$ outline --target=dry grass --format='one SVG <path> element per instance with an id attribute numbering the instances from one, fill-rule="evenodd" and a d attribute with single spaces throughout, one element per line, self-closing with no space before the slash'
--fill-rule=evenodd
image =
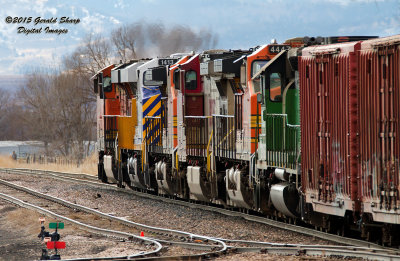
<path id="1" fill-rule="evenodd" d="M 22 208 L 18 208 L 14 210 L 7 213 L 6 214 L 6 218 L 8 222 L 8 225 L 14 228 L 24 229 L 26 233 L 32 234 L 40 232 L 40 224 L 38 220 L 40 216 L 41 215 L 36 212 L 32 211 Z"/>
<path id="2" fill-rule="evenodd" d="M 14 229 L 23 230 L 30 235 L 35 235 L 39 234 L 41 225 L 40 227 L 39 217 L 45 217 L 45 224 L 46 230 L 52 232 L 53 230 L 48 230 L 48 224 L 52 222 L 64 222 L 50 217 L 47 217 L 35 211 L 30 210 L 23 208 L 17 208 L 6 212 L 5 215 L 7 225 Z M 77 228 L 72 225 L 67 225 L 66 223 L 65 229 L 61 231 L 68 234 L 75 234 Z M 80 230 L 79 233 L 83 233 Z M 0 209 L 1 211 L 1 206 Z"/>
<path id="3" fill-rule="evenodd" d="M 97 153 L 93 153 L 91 156 L 87 157 L 84 161 L 79 167 L 74 164 L 68 165 L 51 163 L 45 164 L 41 164 L 37 163 L 29 164 L 21 162 L 15 161 L 9 156 L 0 156 L 0 167 L 11 168 L 22 168 L 37 169 L 57 171 L 63 172 L 78 173 L 86 173 L 92 175 L 97 175 L 97 157 L 98 159 Z"/>

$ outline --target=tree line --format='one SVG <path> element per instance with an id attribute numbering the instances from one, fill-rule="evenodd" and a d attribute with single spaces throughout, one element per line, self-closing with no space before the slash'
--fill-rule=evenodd
<path id="1" fill-rule="evenodd" d="M 96 72 L 112 63 L 126 62 L 130 60 L 150 57 L 163 56 L 178 52 L 198 51 L 214 48 L 218 40 L 217 36 L 210 30 L 195 31 L 187 26 L 173 26 L 168 28 L 159 23 L 146 23 L 142 22 L 119 26 L 107 35 L 95 34 L 91 33 L 83 37 L 78 47 L 62 58 L 62 63 L 55 68 L 46 68 L 40 67 L 31 69 L 25 76 L 25 82 L 14 95 L 0 88 L 0 140 L 38 140 L 44 143 L 46 156 L 59 155 L 81 159 L 85 157 L 91 142 L 95 141 L 96 137 L 96 98 L 92 88 L 93 84 L 90 79 Z"/>

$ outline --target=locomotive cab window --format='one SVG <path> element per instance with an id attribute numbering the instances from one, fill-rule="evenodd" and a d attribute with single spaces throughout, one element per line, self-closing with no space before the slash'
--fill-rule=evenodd
<path id="1" fill-rule="evenodd" d="M 255 60 L 257 61 L 253 61 L 252 66 L 252 70 L 251 74 L 252 78 L 268 61 L 266 60 Z"/>
<path id="2" fill-rule="evenodd" d="M 111 92 L 112 90 L 112 88 L 111 77 L 104 77 L 103 80 L 103 84 L 104 92 Z"/>
<path id="3" fill-rule="evenodd" d="M 255 91 L 256 93 L 261 91 L 261 77 L 257 77 L 257 78 L 253 80 L 254 93 Z"/>
<path id="4" fill-rule="evenodd" d="M 282 101 L 281 90 L 282 81 L 281 80 L 281 75 L 278 73 L 271 73 L 269 76 L 269 96 L 271 101 L 279 102 Z"/>
<path id="5" fill-rule="evenodd" d="M 175 89 L 180 90 L 180 74 L 179 70 L 175 70 L 174 73 L 174 78 L 173 82 L 174 80 Z"/>
<path id="6" fill-rule="evenodd" d="M 143 83 L 146 86 L 161 86 L 162 84 L 162 82 L 161 81 L 157 81 L 154 79 L 153 72 L 152 70 L 147 70 L 144 72 Z"/>
<path id="7" fill-rule="evenodd" d="M 187 71 L 185 74 L 185 89 L 190 90 L 195 90 L 197 87 L 197 76 L 195 71 Z"/>
<path id="8" fill-rule="evenodd" d="M 269 61 L 263 60 L 255 60 L 257 61 L 253 61 L 251 71 L 251 75 L 252 77 Z M 254 92 L 260 92 L 260 88 L 261 84 L 260 81 L 260 77 L 256 77 L 258 78 L 253 80 L 253 84 Z"/>

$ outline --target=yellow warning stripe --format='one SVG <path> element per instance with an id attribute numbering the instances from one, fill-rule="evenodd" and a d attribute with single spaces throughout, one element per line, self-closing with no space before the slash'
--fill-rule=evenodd
<path id="1" fill-rule="evenodd" d="M 160 102 L 158 103 L 154 106 L 154 108 L 146 115 L 149 116 L 154 116 L 157 111 L 161 108 L 161 102 Z"/>
<path id="2" fill-rule="evenodd" d="M 142 110 L 143 112 L 146 111 L 146 110 L 153 102 L 159 95 L 155 95 L 155 96 L 150 97 L 145 103 L 143 106 L 143 110 Z"/>

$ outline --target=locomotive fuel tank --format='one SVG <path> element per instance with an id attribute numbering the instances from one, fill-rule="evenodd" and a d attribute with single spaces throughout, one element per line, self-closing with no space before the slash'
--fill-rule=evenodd
<path id="1" fill-rule="evenodd" d="M 205 201 L 209 201 L 210 199 L 210 189 L 208 185 L 206 184 L 206 180 L 204 176 L 205 174 L 203 168 L 198 166 L 188 166 L 187 169 L 187 176 L 186 174 L 187 181 L 190 191 L 190 195 L 192 199 L 200 200 Z"/>
<path id="2" fill-rule="evenodd" d="M 144 184 L 143 180 L 140 180 L 141 176 L 137 174 L 139 174 L 141 170 L 138 167 L 138 162 L 136 157 L 129 157 L 128 162 L 128 172 L 129 178 L 131 182 L 131 185 L 138 188 L 145 189 L 145 187 L 141 184 Z"/>
<path id="3" fill-rule="evenodd" d="M 252 201 L 252 195 L 247 188 L 248 188 L 245 182 L 244 171 L 240 169 L 232 167 L 232 168 L 226 170 L 226 189 L 228 196 L 228 200 L 230 204 L 237 207 L 241 207 L 251 209 L 253 204 Z"/>
<path id="4" fill-rule="evenodd" d="M 107 178 L 108 181 L 113 183 L 117 183 L 117 181 L 114 176 L 112 168 L 112 156 L 108 155 L 105 155 L 104 158 L 104 168 Z"/>
<path id="5" fill-rule="evenodd" d="M 287 216 L 291 217 L 295 217 L 298 215 L 296 210 L 299 202 L 299 196 L 294 184 L 286 182 L 276 184 L 272 185 L 270 191 L 270 197 L 273 204 L 276 209 L 281 212 Z"/>
<path id="6" fill-rule="evenodd" d="M 158 161 L 155 165 L 155 170 L 156 178 L 160 194 L 165 194 L 173 195 L 173 186 L 172 182 L 173 182 L 170 176 L 171 172 L 171 166 L 166 162 L 162 161 Z"/>

